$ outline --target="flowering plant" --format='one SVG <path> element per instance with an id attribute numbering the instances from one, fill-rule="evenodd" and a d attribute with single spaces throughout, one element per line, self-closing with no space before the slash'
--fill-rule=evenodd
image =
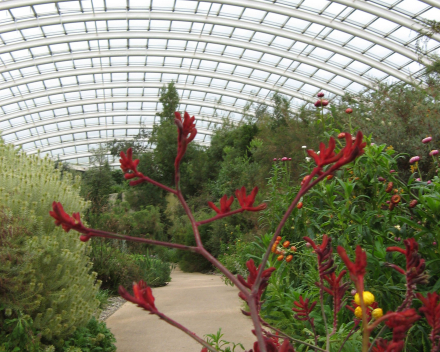
<path id="1" fill-rule="evenodd" d="M 370 312 L 366 306 L 373 306 L 375 300 L 367 299 L 364 290 L 364 276 L 366 272 L 366 254 L 359 245 L 356 249 L 356 257 L 353 263 L 343 247 L 338 247 L 338 252 L 348 269 L 337 272 L 330 237 L 324 235 L 320 244 L 307 237 L 303 238 L 313 247 L 316 256 L 319 273 L 319 281 L 315 284 L 319 287 L 321 311 L 326 328 L 327 337 L 325 345 L 320 346 L 315 332 L 315 342 L 311 343 L 299 340 L 287 335 L 264 321 L 260 315 L 262 296 L 275 267 L 266 268 L 271 251 L 276 245 L 283 227 L 294 209 L 299 209 L 300 200 L 311 188 L 363 154 L 366 146 L 361 131 L 353 138 L 350 133 L 344 133 L 345 146 L 337 151 L 335 139 L 331 137 L 327 146 L 322 142 L 318 153 L 312 150 L 307 151 L 308 155 L 314 159 L 316 165 L 303 180 L 300 190 L 288 208 L 275 231 L 259 266 L 251 260 L 246 263 L 249 273 L 247 279 L 240 275 L 235 276 L 204 248 L 199 231 L 199 227 L 222 218 L 246 211 L 256 212 L 267 208 L 265 203 L 254 205 L 259 190 L 256 186 L 250 193 L 243 187 L 235 192 L 240 207 L 235 210 L 231 209 L 235 197 L 225 195 L 221 198 L 219 207 L 210 201 L 209 206 L 215 211 L 216 215 L 206 220 L 196 221 L 182 193 L 180 186 L 180 165 L 189 144 L 196 136 L 195 119 L 185 112 L 183 116 L 176 111 L 174 120 L 177 127 L 177 155 L 174 162 L 175 174 L 175 187 L 171 188 L 152 179 L 138 171 L 139 160 L 133 160 L 133 154 L 131 149 L 121 153 L 121 168 L 132 187 L 147 182 L 175 195 L 180 202 L 191 223 L 196 245 L 192 246 L 117 234 L 86 227 L 81 221 L 79 212 L 70 216 L 65 212 L 61 203 L 53 201 L 53 210 L 49 213 L 55 219 L 55 223 L 66 231 L 74 230 L 81 233 L 80 240 L 87 241 L 93 237 L 101 237 L 140 242 L 194 252 L 203 256 L 221 271 L 226 278 L 236 286 L 239 291 L 239 297 L 245 301 L 249 307 L 249 312 L 242 312 L 252 318 L 256 340 L 250 352 L 294 352 L 293 344 L 302 344 L 318 351 L 330 351 L 329 337 L 337 331 L 337 315 L 344 305 L 344 296 L 350 284 L 343 279 L 347 272 L 355 285 L 358 296 L 356 322 L 353 333 L 362 327 L 364 352 L 373 347 L 374 340 L 370 347 L 370 335 L 372 330 L 382 322 L 393 328 L 393 341 L 388 344 L 393 348 L 386 351 L 399 351 L 406 332 L 414 321 L 420 318 L 410 306 L 415 296 L 416 285 L 425 282 L 424 262 L 417 253 L 418 249 L 417 244 L 414 240 L 405 241 L 406 251 L 396 247 L 388 249 L 405 254 L 407 261 L 406 270 L 390 264 L 395 269 L 406 277 L 408 288 L 404 303 L 394 312 L 389 312 L 381 317 L 380 311 Z M 133 296 L 122 286 L 119 290 L 121 296 L 184 332 L 203 346 L 202 351 L 217 351 L 210 344 L 162 312 L 155 304 L 155 300 L 151 289 L 143 280 L 133 285 Z M 297 319 L 308 322 L 313 330 L 314 318 L 310 315 L 317 303 L 300 297 L 293 308 Z M 323 307 L 323 301 L 325 292 L 333 297 L 333 325 L 331 330 L 327 329 L 326 313 Z M 425 309 L 423 311 L 433 329 L 432 337 L 433 345 L 438 346 L 438 316 Z M 437 298 L 429 296 L 424 302 L 426 307 L 437 306 Z M 381 348 L 388 343 L 381 340 L 376 348 Z"/>

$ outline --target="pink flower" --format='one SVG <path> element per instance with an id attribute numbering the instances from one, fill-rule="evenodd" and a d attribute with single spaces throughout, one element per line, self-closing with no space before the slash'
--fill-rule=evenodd
<path id="1" fill-rule="evenodd" d="M 428 154 L 431 156 L 437 155 L 439 152 L 438 150 L 433 150 Z"/>
<path id="2" fill-rule="evenodd" d="M 431 184 L 432 182 L 433 181 L 429 180 L 428 179 L 427 184 Z"/>
<path id="3" fill-rule="evenodd" d="M 390 173 L 395 173 L 397 171 L 394 170 L 390 170 Z"/>
<path id="4" fill-rule="evenodd" d="M 411 158 L 410 158 L 409 162 L 412 164 L 419 161 L 420 159 L 420 157 L 419 156 L 415 156 Z"/>
<path id="5" fill-rule="evenodd" d="M 282 160 L 283 161 L 287 161 L 289 159 L 287 157 L 283 157 Z"/>
<path id="6" fill-rule="evenodd" d="M 423 139 L 422 142 L 423 143 L 425 144 L 431 142 L 432 141 L 432 137 L 427 137 Z"/>
<path id="7" fill-rule="evenodd" d="M 317 97 L 321 98 L 324 97 L 324 93 L 322 92 L 321 92 L 317 94 Z"/>
<path id="8" fill-rule="evenodd" d="M 288 158 L 289 161 L 293 160 L 291 159 L 293 158 Z"/>
<path id="9" fill-rule="evenodd" d="M 277 161 L 277 158 L 273 158 L 273 161 Z"/>
<path id="10" fill-rule="evenodd" d="M 420 182 L 421 180 L 422 179 L 418 178 L 414 181 Z"/>
<path id="11" fill-rule="evenodd" d="M 328 100 L 317 100 L 314 105 L 316 106 L 314 107 L 326 106 L 330 103 L 329 102 Z"/>

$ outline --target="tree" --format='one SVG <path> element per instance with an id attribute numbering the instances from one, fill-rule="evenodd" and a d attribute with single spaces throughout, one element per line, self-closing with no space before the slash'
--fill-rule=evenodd
<path id="1" fill-rule="evenodd" d="M 161 89 L 161 95 L 159 100 L 162 104 L 163 108 L 162 112 L 155 114 L 160 117 L 160 122 L 162 123 L 167 121 L 174 124 L 174 113 L 177 109 L 179 104 L 179 96 L 176 88 L 175 87 L 174 82 L 170 82 L 166 88 L 165 84 Z"/>

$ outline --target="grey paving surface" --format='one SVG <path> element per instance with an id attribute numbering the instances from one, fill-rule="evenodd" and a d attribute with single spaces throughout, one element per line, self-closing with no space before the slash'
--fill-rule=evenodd
<path id="1" fill-rule="evenodd" d="M 251 331 L 253 327 L 250 319 L 246 317 L 240 312 L 241 304 L 236 288 L 225 285 L 218 276 L 195 273 L 184 273 L 176 269 L 172 274 L 172 280 L 170 284 L 164 287 L 152 289 L 156 300 L 156 307 L 161 311 L 202 337 L 205 334 L 216 333 L 219 327 L 225 335 L 222 339 L 235 342 L 241 342 L 246 349 L 251 349 L 255 338 Z M 170 326 L 165 322 L 130 303 L 126 303 L 107 320 L 107 325 L 114 334 L 117 340 L 117 352 L 169 352 L 173 351 L 184 352 L 188 351 L 197 352 L 201 351 L 201 346 L 181 331 Z M 236 352 L 241 351 L 238 347 Z"/>

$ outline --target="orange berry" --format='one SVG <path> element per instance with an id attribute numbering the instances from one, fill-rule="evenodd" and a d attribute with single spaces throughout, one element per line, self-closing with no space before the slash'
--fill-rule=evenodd
<path id="1" fill-rule="evenodd" d="M 327 178 L 327 180 L 330 180 L 335 177 L 332 175 L 328 175 Z"/>
<path id="2" fill-rule="evenodd" d="M 291 249 L 292 251 L 296 252 L 297 250 L 296 246 L 292 246 Z"/>
<path id="3" fill-rule="evenodd" d="M 282 261 L 284 258 L 284 254 L 283 256 L 282 254 L 278 256 L 277 259 L 278 261 Z"/>
<path id="4" fill-rule="evenodd" d="M 289 241 L 285 241 L 283 244 L 284 249 L 285 248 L 289 247 L 290 243 Z"/>
<path id="5" fill-rule="evenodd" d="M 297 209 L 301 209 L 303 206 L 303 202 L 299 202 L 297 205 Z"/>
<path id="6" fill-rule="evenodd" d="M 278 242 L 282 240 L 282 237 L 281 236 L 277 236 L 276 240 L 278 241 Z"/>
<path id="7" fill-rule="evenodd" d="M 274 253 L 276 252 L 277 246 L 275 243 L 272 247 L 271 252 Z"/>
<path id="8" fill-rule="evenodd" d="M 286 258 L 286 262 L 290 262 L 293 258 L 293 255 L 288 255 Z"/>

